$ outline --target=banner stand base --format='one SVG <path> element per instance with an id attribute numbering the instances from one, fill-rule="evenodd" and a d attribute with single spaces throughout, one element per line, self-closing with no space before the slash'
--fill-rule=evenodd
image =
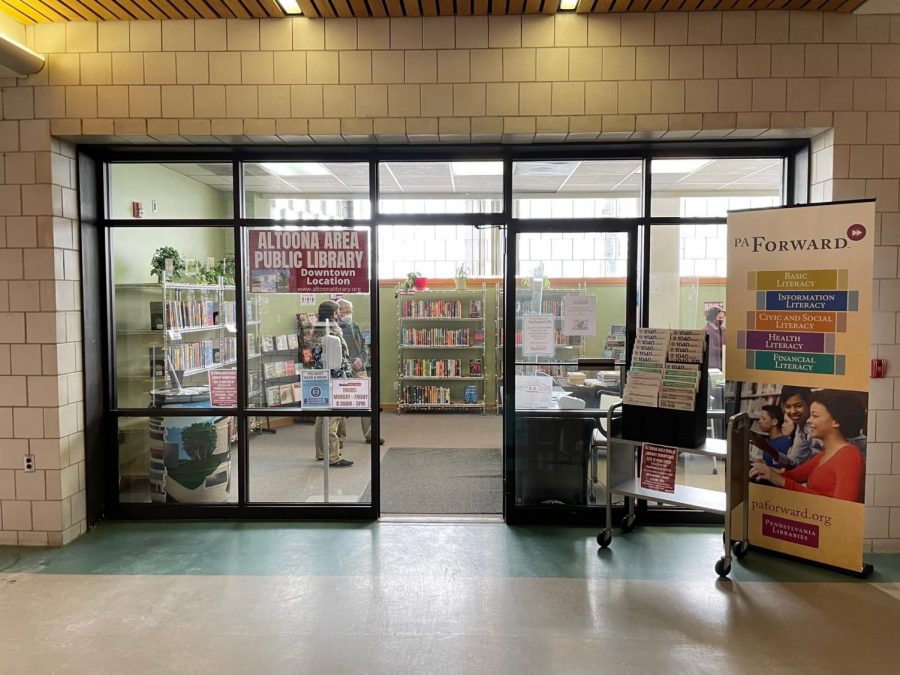
<path id="1" fill-rule="evenodd" d="M 874 572 L 874 564 L 865 562 L 860 570 L 856 570 L 839 567 L 780 552 L 754 545 L 750 545 L 749 549 L 757 553 L 762 553 L 784 559 L 798 562 L 815 567 L 848 575 L 863 579 L 867 578 Z"/>

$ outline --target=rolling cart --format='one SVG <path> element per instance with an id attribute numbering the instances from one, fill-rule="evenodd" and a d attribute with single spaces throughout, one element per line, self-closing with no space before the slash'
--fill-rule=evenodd
<path id="1" fill-rule="evenodd" d="M 621 521 L 622 532 L 627 533 L 635 527 L 635 499 L 642 499 L 725 515 L 724 554 L 715 564 L 715 571 L 722 578 L 730 573 L 733 558 L 742 558 L 748 550 L 748 482 L 750 417 L 744 412 L 731 417 L 728 421 L 726 439 L 707 439 L 706 443 L 695 448 L 679 447 L 678 452 L 702 455 L 726 461 L 726 486 L 724 492 L 676 484 L 674 492 L 662 492 L 642 487 L 639 474 L 640 451 L 644 441 L 630 440 L 618 437 L 609 437 L 606 470 L 607 499 L 606 510 L 606 527 L 597 536 L 598 545 L 605 548 L 610 545 L 612 538 L 612 511 L 613 495 L 618 494 L 626 498 L 628 511 Z M 740 538 L 733 537 L 731 515 L 737 507 L 741 507 L 742 517 Z M 621 414 L 621 403 L 610 407 L 607 416 L 607 428 L 611 428 L 613 418 Z"/>

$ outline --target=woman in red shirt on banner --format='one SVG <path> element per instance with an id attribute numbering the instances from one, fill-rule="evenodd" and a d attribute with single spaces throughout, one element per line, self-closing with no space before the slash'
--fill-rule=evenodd
<path id="1" fill-rule="evenodd" d="M 813 393 L 808 424 L 810 435 L 823 443 L 823 449 L 804 463 L 788 471 L 779 472 L 760 460 L 755 461 L 749 475 L 768 481 L 774 486 L 805 493 L 858 502 L 862 502 L 865 471 L 864 457 L 857 447 L 847 441 L 847 437 L 853 438 L 859 435 L 865 423 L 865 408 L 853 393 L 834 390 L 822 390 Z"/>

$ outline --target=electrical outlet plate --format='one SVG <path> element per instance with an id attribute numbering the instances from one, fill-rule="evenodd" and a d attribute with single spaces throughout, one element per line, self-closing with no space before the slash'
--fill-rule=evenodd
<path id="1" fill-rule="evenodd" d="M 23 467 L 25 472 L 30 473 L 35 471 L 35 459 L 33 454 L 24 454 Z"/>

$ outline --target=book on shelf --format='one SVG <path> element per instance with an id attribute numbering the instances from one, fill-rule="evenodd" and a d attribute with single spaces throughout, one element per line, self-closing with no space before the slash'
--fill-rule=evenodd
<path id="1" fill-rule="evenodd" d="M 288 349 L 295 350 L 299 350 L 299 339 L 297 334 L 292 333 L 287 335 L 287 345 Z"/>
<path id="2" fill-rule="evenodd" d="M 483 371 L 482 370 L 482 361 L 479 359 L 473 359 L 469 361 L 469 376 L 481 376 Z"/>
<path id="3" fill-rule="evenodd" d="M 293 360 L 289 360 L 284 362 L 285 368 L 285 376 L 296 376 L 297 372 L 296 364 Z"/>
<path id="4" fill-rule="evenodd" d="M 293 385 L 290 383 L 280 385 L 280 398 L 281 404 L 291 403 L 294 401 L 293 394 Z"/>
<path id="5" fill-rule="evenodd" d="M 163 330 L 165 327 L 165 313 L 162 301 L 149 301 L 150 328 L 152 330 Z"/>
<path id="6" fill-rule="evenodd" d="M 277 351 L 288 351 L 288 339 L 286 335 L 278 335 L 275 339 L 275 345 Z"/>
<path id="7" fill-rule="evenodd" d="M 476 329 L 473 333 L 473 344 L 476 346 L 481 346 L 485 344 L 485 329 Z"/>
<path id="8" fill-rule="evenodd" d="M 273 336 L 264 336 L 261 338 L 262 342 L 262 349 L 263 353 L 271 352 L 275 350 L 274 340 Z"/>
<path id="9" fill-rule="evenodd" d="M 471 300 L 469 308 L 469 318 L 482 318 L 483 314 L 482 302 L 479 300 Z"/>
<path id="10" fill-rule="evenodd" d="M 296 382 L 291 385 L 292 387 L 292 395 L 293 401 L 298 403 L 302 402 L 302 382 Z"/>
<path id="11" fill-rule="evenodd" d="M 275 367 L 275 363 L 274 362 L 270 363 L 264 363 L 263 365 L 264 371 L 264 375 L 266 379 L 271 379 L 276 377 Z"/>
<path id="12" fill-rule="evenodd" d="M 273 385 L 266 388 L 266 398 L 268 406 L 276 406 L 281 405 L 280 390 L 280 385 Z"/>
<path id="13" fill-rule="evenodd" d="M 281 361 L 274 362 L 275 369 L 275 373 L 274 377 L 282 377 L 286 376 L 287 372 L 285 362 Z"/>

